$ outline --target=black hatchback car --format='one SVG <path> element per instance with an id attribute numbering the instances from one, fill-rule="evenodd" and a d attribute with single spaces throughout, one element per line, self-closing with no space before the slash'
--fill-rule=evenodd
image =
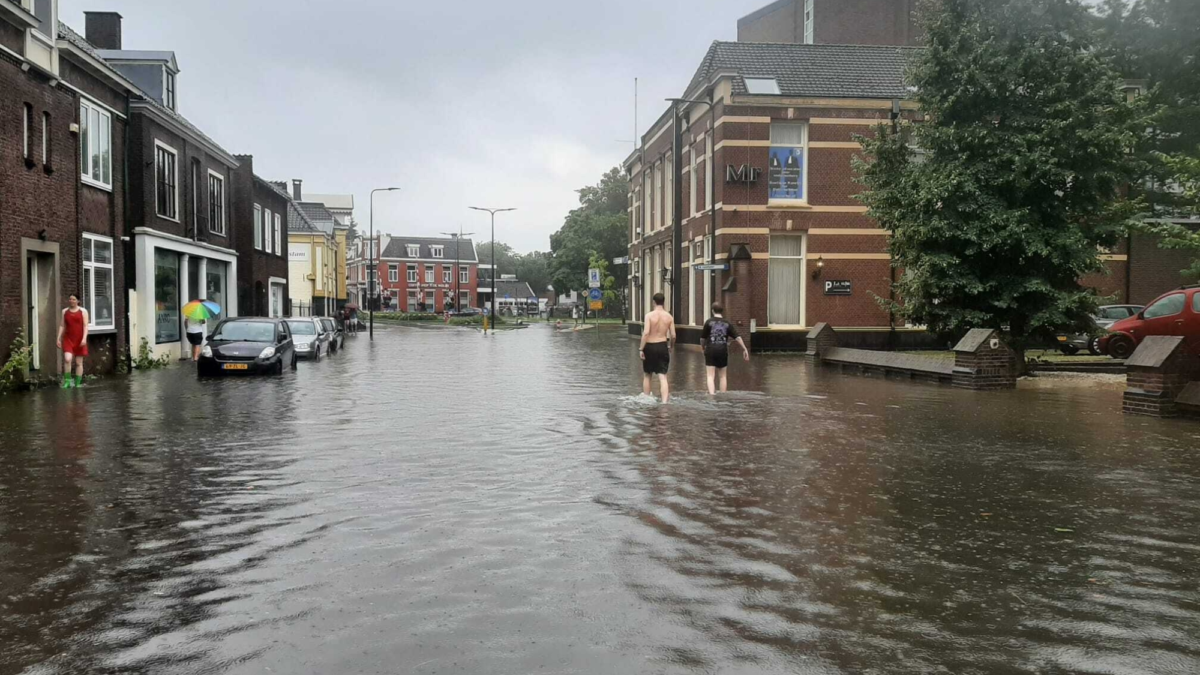
<path id="1" fill-rule="evenodd" d="M 209 336 L 201 351 L 197 374 L 202 377 L 231 373 L 248 374 L 282 374 L 284 368 L 296 368 L 296 356 L 291 334 L 284 320 L 267 318 L 232 318 L 221 321 Z"/>

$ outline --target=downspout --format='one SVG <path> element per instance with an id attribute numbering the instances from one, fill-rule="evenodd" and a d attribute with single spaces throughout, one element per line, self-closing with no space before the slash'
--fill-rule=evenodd
<path id="1" fill-rule="evenodd" d="M 125 292 L 123 300 L 125 307 L 123 314 L 123 325 L 126 344 L 124 359 L 126 372 L 132 372 L 132 358 L 131 327 L 128 289 L 130 285 L 131 271 L 130 260 L 134 259 L 135 251 L 132 234 L 124 234 L 118 240 L 115 234 L 117 225 L 115 217 L 113 221 L 114 239 L 122 242 L 123 253 L 124 283 Z M 126 232 L 129 219 L 128 207 L 129 203 L 129 139 L 131 123 L 131 109 L 128 92 L 125 97 L 125 124 L 122 136 L 122 221 L 121 231 Z M 118 341 L 118 351 L 120 346 Z"/>

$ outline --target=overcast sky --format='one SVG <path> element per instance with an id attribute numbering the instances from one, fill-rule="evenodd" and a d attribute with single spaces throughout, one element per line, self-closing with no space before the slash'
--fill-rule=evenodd
<path id="1" fill-rule="evenodd" d="M 554 0 L 409 2 L 405 0 L 345 0 L 335 3 L 284 0 L 60 0 L 61 18 L 83 34 L 85 10 L 114 10 L 122 13 L 124 48 L 174 50 L 180 63 L 179 110 L 230 152 L 254 154 L 256 173 L 270 179 L 302 178 L 307 192 L 354 193 L 359 223 L 366 229 L 370 188 L 397 185 L 402 192 L 376 195 L 376 228 L 390 233 L 429 235 L 462 227 L 478 240 L 488 239 L 488 215 L 467 210 L 469 205 L 519 208 L 497 218 L 497 238 L 522 251 L 549 249 L 548 237 L 577 203 L 576 189 L 595 182 L 633 149 L 633 77 L 640 78 L 640 129 L 664 110 L 663 98 L 680 94 L 713 39 L 736 40 L 736 19 L 770 0 L 607 0 L 587 4 Z"/>

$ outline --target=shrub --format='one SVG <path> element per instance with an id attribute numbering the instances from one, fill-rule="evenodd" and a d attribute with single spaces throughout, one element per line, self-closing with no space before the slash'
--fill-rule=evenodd
<path id="1" fill-rule="evenodd" d="M 154 357 L 150 348 L 147 338 L 143 337 L 141 340 L 137 356 L 134 360 L 133 364 L 136 369 L 145 370 L 157 369 L 166 367 L 170 362 L 170 354 L 164 354 L 158 358 Z"/>
<path id="2" fill-rule="evenodd" d="M 19 388 L 24 382 L 25 370 L 32 361 L 33 348 L 25 343 L 20 330 L 18 330 L 10 347 L 10 357 L 0 367 L 0 394 L 4 394 Z"/>

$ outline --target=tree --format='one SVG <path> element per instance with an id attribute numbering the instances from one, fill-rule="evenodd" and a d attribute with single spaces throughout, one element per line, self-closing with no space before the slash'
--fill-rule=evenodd
<path id="1" fill-rule="evenodd" d="M 571 211 L 565 219 L 562 227 L 550 237 L 552 258 L 550 268 L 554 287 L 558 293 L 587 289 L 587 270 L 594 255 L 606 260 L 628 254 L 628 180 L 619 168 L 615 167 L 604 175 L 598 185 L 585 187 L 579 190 L 581 206 Z M 617 288 L 625 288 L 624 278 L 616 280 Z"/>
<path id="2" fill-rule="evenodd" d="M 1195 219 L 1200 217 L 1200 148 L 1194 156 L 1180 155 L 1165 155 L 1160 158 L 1168 170 L 1171 182 L 1177 189 L 1178 200 L 1174 215 Z M 1145 223 L 1142 228 L 1160 237 L 1159 246 L 1168 249 L 1186 249 L 1194 252 L 1194 257 L 1190 266 L 1181 272 L 1192 281 L 1200 280 L 1200 231 L 1194 226 L 1166 220 L 1152 220 Z"/>
<path id="3" fill-rule="evenodd" d="M 519 255 L 507 244 L 500 242 L 495 243 L 495 263 L 497 270 L 497 278 L 502 274 L 517 274 L 517 266 Z M 476 245 L 476 251 L 479 264 L 492 264 L 492 249 L 491 242 L 481 242 Z"/>
<path id="4" fill-rule="evenodd" d="M 926 19 L 926 49 L 914 58 L 908 77 L 926 121 L 897 128 L 879 127 L 873 137 L 861 139 L 870 161 L 856 160 L 868 213 L 893 234 L 888 241 L 894 267 L 903 272 L 895 286 L 899 302 L 883 301 L 901 316 L 943 335 L 956 335 L 976 327 L 1006 329 L 1017 351 L 1062 331 L 1088 332 L 1098 299 L 1079 282 L 1085 275 L 1105 270 L 1098 253 L 1117 244 L 1136 208 L 1118 194 L 1133 174 L 1126 150 L 1134 143 L 1138 126 L 1136 110 L 1120 93 L 1120 81 L 1090 40 L 1089 16 L 1076 0 L 942 0 Z M 920 147 L 923 156 L 915 155 L 910 145 Z"/>
<path id="5" fill-rule="evenodd" d="M 551 257 L 549 253 L 534 251 L 526 254 L 519 256 L 516 266 L 516 275 L 519 280 L 527 282 L 536 294 L 541 295 L 551 285 L 552 279 L 550 269 Z"/>

